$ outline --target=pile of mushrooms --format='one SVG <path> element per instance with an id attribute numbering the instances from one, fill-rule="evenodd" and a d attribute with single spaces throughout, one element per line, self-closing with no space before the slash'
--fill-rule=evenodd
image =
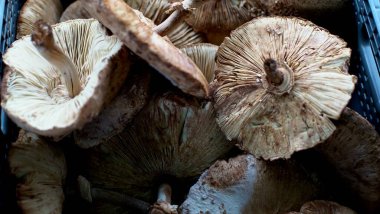
<path id="1" fill-rule="evenodd" d="M 263 1 L 255 0 L 79 0 L 64 8 L 58 0 L 28 0 L 21 9 L 18 27 L 18 38 L 2 57 L 6 66 L 1 89 L 1 107 L 21 130 L 17 141 L 11 145 L 9 156 L 10 169 L 17 183 L 17 200 L 23 213 L 71 213 L 70 198 L 76 196 L 88 213 L 147 213 L 151 214 L 198 213 L 362 213 L 380 213 L 380 138 L 374 127 L 358 114 L 346 107 L 355 88 L 356 78 L 349 70 L 351 50 L 343 39 L 306 19 L 312 11 L 321 16 L 344 7 L 346 0 L 323 1 L 313 0 L 296 1 L 290 0 Z M 328 172 L 310 166 L 319 159 L 334 171 L 335 179 L 329 179 Z M 329 187 L 337 180 L 342 183 L 343 192 Z M 315 154 L 316 159 L 304 158 L 309 152 Z"/>

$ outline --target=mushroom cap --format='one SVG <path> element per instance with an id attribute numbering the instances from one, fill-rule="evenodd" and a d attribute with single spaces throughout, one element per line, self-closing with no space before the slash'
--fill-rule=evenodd
<path id="1" fill-rule="evenodd" d="M 350 189 L 350 192 L 354 193 L 356 198 L 352 199 L 353 202 L 358 203 L 361 209 L 369 213 L 375 213 L 380 211 L 380 139 L 379 135 L 373 126 L 364 118 L 353 110 L 346 108 L 343 112 L 339 120 L 335 122 L 337 129 L 323 144 L 316 146 L 317 151 L 323 155 L 323 159 L 328 161 L 334 167 L 335 171 L 340 177 L 346 188 Z"/>
<path id="2" fill-rule="evenodd" d="M 73 20 L 54 25 L 52 29 L 56 44 L 78 69 L 82 91 L 72 99 L 68 95 L 67 90 L 61 82 L 59 69 L 43 58 L 31 41 L 30 36 L 26 36 L 12 44 L 3 57 L 5 63 L 8 67 L 3 80 L 1 105 L 11 119 L 22 128 L 40 135 L 58 138 L 80 128 L 100 112 L 104 104 L 113 98 L 124 81 L 126 77 L 129 66 L 126 49 L 115 36 L 108 36 L 104 27 L 97 21 L 93 19 L 86 20 Z"/>
<path id="3" fill-rule="evenodd" d="M 63 11 L 63 12 L 60 18 L 60 22 L 62 22 L 75 19 L 85 19 L 92 18 L 92 17 L 88 11 L 84 6 L 81 1 L 76 1 L 72 3 Z"/>
<path id="4" fill-rule="evenodd" d="M 202 73 L 191 60 L 174 46 L 166 41 L 160 36 L 153 31 L 153 29 L 147 26 L 140 21 L 137 16 L 129 6 L 121 0 L 96 0 L 86 1 L 82 0 L 87 6 L 91 14 L 98 19 L 108 28 L 123 41 L 126 46 L 156 69 L 168 79 L 176 86 L 186 93 L 199 97 L 204 97 L 208 95 L 208 85 L 206 80 Z"/>
<path id="5" fill-rule="evenodd" d="M 314 200 L 316 201 L 311 201 L 306 203 L 301 207 L 300 212 L 303 214 L 314 214 L 318 213 L 329 214 L 356 214 L 356 212 L 347 207 L 341 205 L 335 202 L 330 201 L 318 200 Z"/>
<path id="6" fill-rule="evenodd" d="M 312 147 L 328 138 L 336 128 L 329 118 L 338 119 L 351 97 L 356 81 L 356 77 L 347 73 L 349 59 L 351 51 L 343 40 L 308 21 L 295 18 L 268 17 L 255 19 L 243 25 L 231 33 L 230 37 L 226 38 L 218 51 L 215 79 L 211 86 L 214 91 L 215 108 L 217 112 L 217 121 L 228 139 L 237 139 L 240 143 L 240 147 L 258 157 L 266 159 L 289 158 L 292 153 Z M 266 74 L 264 64 L 268 59 L 277 61 L 281 66 L 284 76 L 283 82 L 277 86 L 270 83 Z"/>
<path id="7" fill-rule="evenodd" d="M 207 33 L 209 32 L 228 31 L 233 30 L 244 23 L 259 15 L 263 15 L 264 12 L 255 1 L 239 0 L 208 0 L 194 5 L 194 12 L 186 20 L 195 30 Z"/>
<path id="8" fill-rule="evenodd" d="M 67 173 L 65 157 L 61 149 L 56 145 L 46 142 L 39 138 L 34 134 L 21 130 L 17 141 L 11 145 L 9 153 L 9 161 L 11 172 L 16 178 L 19 183 L 17 186 L 17 191 L 18 203 L 25 214 L 57 214 L 61 213 L 64 199 L 63 186 Z"/>
<path id="9" fill-rule="evenodd" d="M 207 81 L 210 82 L 214 79 L 215 64 L 216 55 L 218 48 L 218 46 L 212 44 L 204 43 L 200 43 L 198 44 L 188 45 L 181 48 L 181 51 L 191 58 L 196 64 L 198 67 L 203 73 Z"/>
<path id="10" fill-rule="evenodd" d="M 228 152 L 234 146 L 226 140 L 215 121 L 215 116 L 211 102 L 201 102 L 194 98 L 186 98 L 181 95 L 169 92 L 151 99 L 147 105 L 121 133 L 116 135 L 107 141 L 87 150 L 86 178 L 96 187 L 107 189 L 117 189 L 133 197 L 154 201 L 155 194 L 154 187 L 156 181 L 163 176 L 169 176 L 184 180 L 198 176 L 218 158 Z"/>
<path id="11" fill-rule="evenodd" d="M 17 29 L 17 33 L 16 38 L 19 39 L 24 36 L 32 33 L 34 29 L 35 25 L 34 25 L 36 21 L 41 20 L 45 22 L 50 24 L 54 24 L 58 22 L 62 12 L 62 6 L 60 0 L 27 0 L 24 4 L 20 11 L 18 20 Z"/>
<path id="12" fill-rule="evenodd" d="M 208 170 L 203 173 L 196 184 L 192 186 L 186 200 L 180 207 L 180 211 L 185 214 L 208 213 L 282 213 L 294 209 L 299 209 L 303 203 L 315 197 L 318 193 L 318 188 L 302 169 L 299 165 L 292 161 L 280 161 L 268 162 L 257 160 L 251 155 L 242 155 L 229 159 L 228 162 L 223 160 L 215 162 Z"/>
<path id="13" fill-rule="evenodd" d="M 117 96 L 113 100 L 110 104 L 105 107 L 98 116 L 88 123 L 80 130 L 76 131 L 74 134 L 75 143 L 82 148 L 89 148 L 97 145 L 102 142 L 104 142 L 116 134 L 122 131 L 127 125 L 144 106 L 148 102 L 149 94 L 149 85 L 151 78 L 150 73 L 146 71 L 146 68 L 139 69 L 133 66 L 130 72 L 129 77 Z"/>
<path id="14" fill-rule="evenodd" d="M 157 25 L 164 21 L 168 16 L 167 12 L 170 8 L 171 3 L 167 0 L 124 0 L 131 7 L 140 11 L 148 18 L 150 19 Z M 172 43 L 177 47 L 181 48 L 187 45 L 197 44 L 205 41 L 204 37 L 200 34 L 194 31 L 192 27 L 189 26 L 186 22 L 182 22 L 175 28 L 171 30 L 167 33 L 167 36 Z"/>

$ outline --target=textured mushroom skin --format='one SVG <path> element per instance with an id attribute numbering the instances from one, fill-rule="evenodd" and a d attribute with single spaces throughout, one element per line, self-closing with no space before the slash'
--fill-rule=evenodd
<path id="1" fill-rule="evenodd" d="M 133 75 L 129 77 L 117 96 L 113 100 L 110 104 L 105 107 L 100 114 L 89 123 L 84 126 L 81 130 L 75 132 L 74 136 L 76 144 L 83 148 L 89 148 L 97 145 L 102 142 L 106 141 L 114 135 L 122 131 L 133 118 L 145 105 L 148 102 L 149 94 L 150 73 L 143 71 L 135 71 Z"/>
<path id="2" fill-rule="evenodd" d="M 332 165 L 344 184 L 356 195 L 353 200 L 366 210 L 367 213 L 376 213 L 380 211 L 380 139 L 379 135 L 373 126 L 365 119 L 353 110 L 346 108 L 343 112 L 340 118 L 336 123 L 337 128 L 333 135 L 326 140 L 326 142 L 316 147 L 317 151 Z"/>
<path id="3" fill-rule="evenodd" d="M 315 200 L 317 201 L 313 201 L 305 203 L 301 208 L 300 212 L 303 214 L 315 214 L 319 213 L 324 214 L 356 214 L 356 212 L 355 212 L 349 208 L 341 205 L 335 202 L 320 200 Z"/>
<path id="4" fill-rule="evenodd" d="M 129 195 L 153 202 L 156 195 L 153 181 L 163 175 L 167 175 L 182 179 L 195 177 L 208 167 L 218 158 L 226 153 L 232 148 L 232 144 L 226 140 L 215 122 L 213 108 L 210 102 L 201 102 L 171 93 L 167 93 L 162 96 L 154 98 L 135 118 L 123 132 L 113 137 L 108 141 L 88 150 L 86 176 L 94 186 L 109 189 L 117 189 Z"/>
<path id="5" fill-rule="evenodd" d="M 181 213 L 189 214 L 208 213 L 252 213 L 257 214 L 280 213 L 300 208 L 302 204 L 318 195 L 318 191 L 317 187 L 296 162 L 287 162 L 281 161 L 267 162 L 255 159 L 252 155 L 242 155 L 237 157 L 232 158 L 227 161 L 218 161 L 202 174 L 197 183 L 191 187 L 190 191 L 186 200 L 180 207 Z"/>
<path id="6" fill-rule="evenodd" d="M 348 75 L 347 71 L 351 50 L 346 47 L 346 43 L 337 37 L 330 34 L 325 30 L 307 21 L 295 18 L 270 17 L 252 20 L 232 32 L 230 37 L 226 38 L 220 47 L 217 56 L 216 77 L 211 86 L 214 95 L 215 107 L 217 111 L 217 121 L 228 139 L 237 139 L 240 143 L 240 147 L 256 156 L 266 159 L 289 158 L 293 152 L 313 147 L 329 137 L 336 128 L 328 118 L 337 119 L 350 99 L 356 80 L 355 76 Z M 267 82 L 263 64 L 269 57 L 289 67 L 289 84 L 282 87 L 273 87 Z"/>
<path id="7" fill-rule="evenodd" d="M 62 213 L 62 208 L 64 199 L 63 186 L 66 176 L 67 171 L 65 158 L 63 153 L 57 145 L 46 143 L 35 135 L 21 130 L 17 141 L 11 145 L 9 156 L 9 160 L 11 172 L 15 175 L 18 180 L 17 191 L 18 203 L 25 214 L 58 214 Z"/>
<path id="8" fill-rule="evenodd" d="M 206 97 L 208 94 L 208 84 L 202 73 L 189 58 L 185 56 L 176 48 L 171 44 L 167 43 L 164 39 L 154 32 L 147 26 L 141 22 L 131 8 L 121 0 L 97 0 L 85 1 L 81 1 L 86 4 L 91 14 L 92 15 L 97 18 L 125 43 L 133 52 L 144 59 L 160 72 L 176 86 L 180 88 L 184 92 L 199 97 Z"/>
<path id="9" fill-rule="evenodd" d="M 207 32 L 214 32 L 229 31 L 233 30 L 244 23 L 250 20 L 262 12 L 260 8 L 255 5 L 253 1 L 239 0 L 208 0 L 203 2 L 199 5 L 194 5 L 195 9 L 194 13 L 190 17 L 186 19 L 186 22 L 190 24 L 196 31 Z"/>
<path id="10" fill-rule="evenodd" d="M 19 39 L 24 36 L 28 35 L 32 33 L 34 29 L 34 23 L 39 20 L 42 20 L 50 25 L 58 23 L 62 12 L 62 6 L 60 0 L 27 0 L 24 4 L 20 11 L 20 15 L 18 19 L 17 30 L 17 34 L 16 38 Z"/>
<path id="11" fill-rule="evenodd" d="M 52 26 L 57 46 L 61 48 L 64 53 L 79 68 L 82 89 L 81 93 L 72 99 L 68 96 L 67 91 L 60 82 L 58 69 L 44 59 L 33 45 L 28 36 L 14 42 L 3 57 L 5 64 L 8 66 L 4 75 L 1 94 L 2 98 L 1 105 L 8 115 L 19 127 L 43 136 L 53 137 L 57 141 L 75 129 L 79 129 L 97 115 L 103 107 L 107 103 L 114 97 L 123 83 L 128 73 L 129 63 L 127 50 L 115 36 L 107 36 L 105 28 L 97 21 L 93 19 L 86 20 L 72 20 Z M 74 30 L 85 29 L 90 32 L 97 31 L 95 36 L 85 41 L 97 41 L 96 44 L 74 43 L 80 40 L 72 40 L 72 34 Z M 21 59 L 17 56 L 26 56 Z M 109 48 L 106 52 L 103 48 Z M 88 46 L 92 47 L 91 52 Z M 76 51 L 69 48 L 76 48 Z M 76 56 L 80 53 L 81 57 Z"/>

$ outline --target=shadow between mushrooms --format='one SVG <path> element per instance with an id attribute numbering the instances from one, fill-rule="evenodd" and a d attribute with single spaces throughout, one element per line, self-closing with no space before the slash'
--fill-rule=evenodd
<path id="1" fill-rule="evenodd" d="M 11 145 L 9 153 L 9 160 L 11 173 L 14 174 L 18 182 L 17 189 L 17 201 L 24 214 L 58 214 L 62 213 L 62 208 L 64 199 L 63 186 L 66 176 L 67 171 L 65 158 L 62 150 L 56 145 L 52 143 L 48 143 L 37 137 L 37 135 L 21 130 L 17 141 Z"/>
<path id="2" fill-rule="evenodd" d="M 57 24 L 52 27 L 41 22 L 37 23 L 38 27 L 32 36 L 27 36 L 13 43 L 12 47 L 8 49 L 3 58 L 8 70 L 3 79 L 1 95 L 2 95 L 1 105 L 11 119 L 22 128 L 40 135 L 53 137 L 57 140 L 74 130 L 80 128 L 100 112 L 104 104 L 108 102 L 114 97 L 126 78 L 129 67 L 129 62 L 126 49 L 115 36 L 107 36 L 106 29 L 97 21 L 93 19 L 83 20 L 78 19 Z"/>
<path id="3" fill-rule="evenodd" d="M 289 158 L 292 153 L 312 147 L 328 138 L 336 128 L 330 119 L 338 119 L 351 97 L 357 78 L 347 73 L 349 59 L 351 51 L 343 40 L 308 21 L 295 18 L 267 17 L 255 19 L 243 25 L 234 31 L 225 39 L 218 52 L 215 79 L 212 84 L 218 123 L 228 139 L 237 139 L 242 149 L 251 153 L 256 157 L 261 157 L 265 159 Z"/>

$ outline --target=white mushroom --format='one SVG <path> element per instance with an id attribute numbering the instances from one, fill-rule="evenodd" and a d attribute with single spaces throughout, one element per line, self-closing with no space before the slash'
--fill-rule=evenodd
<path id="1" fill-rule="evenodd" d="M 53 137 L 58 139 L 76 129 L 80 128 L 100 112 L 104 104 L 108 102 L 114 97 L 126 78 L 129 67 L 129 62 L 126 49 L 115 36 L 108 36 L 105 28 L 97 21 L 93 19 L 87 20 L 75 20 L 61 23 L 51 27 L 39 21 L 37 31 L 31 36 L 27 36 L 13 43 L 12 47 L 8 49 L 3 58 L 8 70 L 3 79 L 1 105 L 8 115 L 18 126 L 32 132 L 45 136 Z"/>

